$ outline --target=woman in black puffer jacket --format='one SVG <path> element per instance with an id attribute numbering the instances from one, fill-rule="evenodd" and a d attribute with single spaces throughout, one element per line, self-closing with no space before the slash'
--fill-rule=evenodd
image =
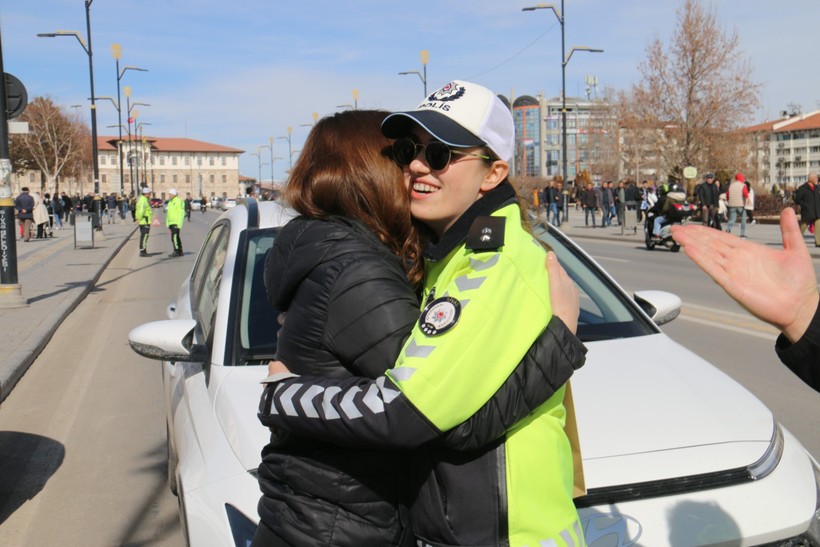
<path id="1" fill-rule="evenodd" d="M 277 359 L 286 362 L 293 373 L 339 377 L 363 376 L 375 378 L 384 373 L 384 363 L 393 363 L 420 312 L 415 289 L 423 275 L 419 258 L 422 239 L 410 220 L 408 195 L 400 170 L 390 156 L 389 142 L 379 131 L 386 112 L 354 110 L 323 119 L 314 127 L 293 170 L 283 196 L 301 216 L 284 226 L 266 260 L 265 279 L 270 304 L 287 313 L 279 337 Z M 263 450 L 259 474 L 262 497 L 259 503 L 260 524 L 253 545 L 378 547 L 410 544 L 413 536 L 404 509 L 407 456 L 396 452 L 342 447 L 273 431 L 270 442 Z"/>

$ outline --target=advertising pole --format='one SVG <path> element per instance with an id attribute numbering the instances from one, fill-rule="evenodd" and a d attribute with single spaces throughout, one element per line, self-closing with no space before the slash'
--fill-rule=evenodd
<path id="1" fill-rule="evenodd" d="M 18 278 L 15 221 L 15 208 L 11 190 L 11 176 L 12 170 L 9 149 L 9 138 L 7 116 L 7 99 L 6 80 L 2 58 L 2 38 L 0 35 L 0 308 L 18 308 L 28 306 L 27 302 L 22 296 Z"/>

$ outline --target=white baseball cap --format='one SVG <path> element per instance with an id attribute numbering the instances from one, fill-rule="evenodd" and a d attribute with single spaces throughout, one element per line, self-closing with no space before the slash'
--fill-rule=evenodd
<path id="1" fill-rule="evenodd" d="M 144 195 L 145 194 L 151 193 L 151 190 L 147 187 L 143 187 L 141 191 Z"/>
<path id="2" fill-rule="evenodd" d="M 171 188 L 170 190 L 169 188 L 169 194 L 172 195 L 177 195 L 177 190 L 175 188 Z"/>
<path id="3" fill-rule="evenodd" d="M 514 124 L 512 115 L 507 105 L 489 89 L 474 83 L 454 80 L 430 95 L 412 111 L 394 113 L 386 117 L 382 124 L 382 133 L 389 138 L 400 138 L 408 135 L 414 122 L 420 126 L 441 142 L 455 148 L 467 148 L 485 146 L 491 150 L 502 160 L 508 161 L 512 159 L 514 147 Z"/>

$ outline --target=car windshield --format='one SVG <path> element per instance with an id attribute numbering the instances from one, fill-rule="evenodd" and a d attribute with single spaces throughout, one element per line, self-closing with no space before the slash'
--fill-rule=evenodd
<path id="1" fill-rule="evenodd" d="M 580 311 L 577 334 L 582 341 L 593 341 L 640 336 L 659 332 L 658 328 L 641 314 L 637 306 L 612 280 L 579 249 L 562 234 L 553 228 L 540 223 L 534 226 L 533 233 L 538 239 L 553 249 L 562 265 L 578 287 L 580 295 Z"/>
<path id="2" fill-rule="evenodd" d="M 579 249 L 564 236 L 552 228 L 539 224 L 532 229 L 535 236 L 555 251 L 562 265 L 579 288 L 581 309 L 579 317 L 578 336 L 584 341 L 592 341 L 641 336 L 659 332 L 656 326 L 642 315 L 632 300 Z M 240 301 L 239 306 L 238 343 L 241 354 L 240 361 L 272 359 L 276 353 L 278 333 L 284 316 L 268 303 L 264 280 L 264 265 L 266 256 L 273 244 L 278 233 L 278 227 L 247 231 L 247 243 L 239 289 Z"/>

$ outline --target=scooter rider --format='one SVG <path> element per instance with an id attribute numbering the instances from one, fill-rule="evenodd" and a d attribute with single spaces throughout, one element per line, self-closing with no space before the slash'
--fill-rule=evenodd
<path id="1" fill-rule="evenodd" d="M 666 212 L 668 211 L 670 199 L 670 194 L 675 193 L 681 193 L 685 194 L 683 187 L 674 179 L 670 178 L 668 182 L 658 187 L 658 198 L 656 203 L 650 210 L 650 218 L 654 215 L 652 234 L 653 238 L 659 238 L 661 229 L 663 224 L 666 219 Z"/>

